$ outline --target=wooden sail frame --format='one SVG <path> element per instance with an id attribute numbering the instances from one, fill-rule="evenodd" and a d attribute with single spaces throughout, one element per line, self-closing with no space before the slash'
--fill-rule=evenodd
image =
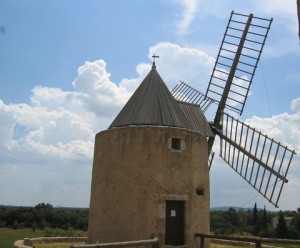
<path id="1" fill-rule="evenodd" d="M 208 97 L 205 97 L 205 95 L 199 91 L 190 86 L 181 80 L 180 83 L 175 86 L 172 90 L 171 92 L 173 96 L 176 100 L 194 104 L 199 105 L 199 106 L 203 112 L 204 113 L 214 102 L 214 100 Z"/>
<path id="2" fill-rule="evenodd" d="M 205 96 L 213 99 L 219 103 L 219 112 L 221 113 L 226 108 L 237 113 L 242 114 L 245 106 L 245 103 L 249 94 L 249 90 L 267 37 L 273 19 L 268 19 L 256 17 L 252 14 L 248 15 L 239 14 L 232 11 L 220 48 L 213 70 Z"/>
<path id="3" fill-rule="evenodd" d="M 220 138 L 220 157 L 247 182 L 272 204 L 277 208 L 284 184 L 288 182 L 287 176 L 295 151 L 263 134 L 255 129 L 224 112 L 225 109 L 235 112 L 242 115 L 245 105 L 260 57 L 273 19 L 268 19 L 256 17 L 252 14 L 248 15 L 239 14 L 232 11 L 211 76 L 206 93 L 203 94 L 182 81 L 171 92 L 176 100 L 188 103 L 197 104 L 204 112 L 214 103 L 218 105 L 214 121 L 210 124 L 215 135 L 208 136 L 208 167 L 211 168 L 212 162 L 215 154 L 212 149 L 217 134 Z"/>
<path id="4" fill-rule="evenodd" d="M 287 176 L 293 156 L 296 154 L 295 151 L 290 149 L 286 146 L 272 139 L 246 124 L 231 116 L 229 114 L 223 113 L 222 118 L 222 131 L 218 134 L 220 137 L 220 157 L 234 170 L 271 203 L 278 208 L 278 203 L 282 190 L 284 184 L 288 182 Z"/>

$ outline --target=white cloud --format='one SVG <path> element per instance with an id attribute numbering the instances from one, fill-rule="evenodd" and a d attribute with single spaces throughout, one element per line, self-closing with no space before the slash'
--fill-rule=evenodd
<path id="1" fill-rule="evenodd" d="M 149 72 L 151 68 L 151 66 L 150 64 L 142 63 L 138 65 L 137 64 L 136 70 L 139 76 L 138 77 L 138 78 L 129 79 L 125 78 L 121 80 L 120 85 L 120 87 L 125 88 L 130 92 L 133 93 L 138 86 L 145 77 Z"/>
<path id="2" fill-rule="evenodd" d="M 38 86 L 33 88 L 29 104 L 6 104 L 0 100 L 0 133 L 1 137 L 0 168 L 4 179 L 1 183 L 5 184 L 19 200 L 15 204 L 29 205 L 29 200 L 19 194 L 17 184 L 12 185 L 16 179 L 22 181 L 23 187 L 27 189 L 28 194 L 32 194 L 31 202 L 50 201 L 56 204 L 54 199 L 59 200 L 55 193 L 64 194 L 63 192 L 76 192 L 76 187 L 81 192 L 89 192 L 90 172 L 92 160 L 95 133 L 101 130 L 106 129 L 133 92 L 144 78 L 151 68 L 151 63 L 141 63 L 136 68 L 139 77 L 121 80 L 120 85 L 110 81 L 110 75 L 106 69 L 106 64 L 102 59 L 90 62 L 86 62 L 78 68 L 78 74 L 72 83 L 74 91 L 63 91 L 63 89 Z M 208 68 L 212 67 L 214 59 L 198 49 L 180 47 L 175 44 L 165 42 L 157 44 L 149 49 L 149 60 L 154 52 L 159 53 L 160 57 L 157 61 L 157 68 L 162 77 L 170 87 L 174 87 L 181 79 L 187 79 L 192 85 L 203 84 L 209 76 Z M 4 202 L 10 195 L 0 191 L 0 196 Z M 52 174 L 55 170 L 59 176 L 50 179 L 46 175 Z M 75 177 L 74 171 L 70 171 L 70 168 L 77 169 L 79 177 Z M 70 183 L 71 178 L 76 179 L 74 183 Z M 70 175 L 65 179 L 63 175 Z M 10 180 L 6 179 L 9 174 Z M 81 177 L 85 175 L 85 180 Z"/>
<path id="3" fill-rule="evenodd" d="M 273 18 L 273 20 L 266 44 L 263 54 L 263 59 L 265 56 L 272 57 L 280 57 L 287 54 L 291 54 L 299 56 L 300 52 L 298 43 L 298 23 L 296 1 L 294 0 L 289 1 L 283 0 L 268 1 L 264 0 L 241 1 L 231 0 L 226 0 L 226 2 L 218 0 L 198 0 L 196 3 L 195 13 L 190 16 L 193 16 L 192 21 L 189 26 L 190 27 L 192 23 L 197 32 L 195 37 L 194 44 L 198 42 L 198 45 L 214 52 L 218 50 L 221 37 L 220 35 L 216 41 L 214 34 L 216 31 L 221 32 L 219 27 L 223 27 L 224 31 L 229 17 L 232 10 L 236 13 L 248 15 L 251 13 L 256 17 L 266 18 L 269 19 Z M 210 27 L 212 22 L 216 30 L 209 29 L 205 29 L 206 27 Z M 201 36 L 207 36 L 212 38 L 210 39 L 202 39 Z M 183 17 L 180 22 L 184 26 L 185 20 Z M 188 2 L 186 1 L 182 1 L 182 6 Z M 193 39 L 189 36 L 189 43 Z M 272 38 L 272 44 L 268 41 Z M 208 19 L 210 23 L 207 23 Z"/>
<path id="4" fill-rule="evenodd" d="M 159 56 L 156 60 L 156 68 L 163 80 L 170 89 L 174 88 L 180 81 L 184 81 L 202 92 L 205 93 L 206 88 L 210 77 L 210 71 L 214 64 L 215 59 L 204 52 L 195 48 L 183 47 L 177 44 L 168 42 L 161 42 L 149 48 L 148 58 L 152 62 L 152 55 L 155 54 Z M 139 77 L 129 79 L 125 78 L 121 80 L 120 87 L 125 88 L 130 92 L 134 91 L 149 72 L 152 64 L 142 63 L 136 66 L 136 71 Z"/>
<path id="5" fill-rule="evenodd" d="M 223 1 L 215 0 L 200 0 L 201 4 L 200 11 L 204 11 L 207 15 L 212 15 L 216 18 L 223 18 L 227 16 L 233 10 L 238 13 L 244 14 L 248 14 L 252 13 L 255 16 L 264 15 L 259 17 L 264 17 L 269 18 L 277 16 L 279 17 L 283 17 L 287 19 L 293 19 L 296 15 L 296 1 L 276 0 L 273 1 L 257 0 L 238 2 L 235 0 L 227 0 L 225 5 Z"/>
<path id="6" fill-rule="evenodd" d="M 201 16 L 205 16 L 209 18 L 227 20 L 232 10 L 237 13 L 246 14 L 254 13 L 254 16 L 266 18 L 274 18 L 275 25 L 284 26 L 289 32 L 293 32 L 297 31 L 297 12 L 296 1 L 276 0 L 273 1 L 257 0 L 238 2 L 235 0 L 226 0 L 226 3 L 218 0 L 172 0 L 181 7 L 179 17 L 177 23 L 177 33 L 182 35 L 188 33 L 189 28 L 194 21 L 196 26 L 200 24 L 196 21 L 196 17 Z M 201 23 L 201 26 L 206 24 Z M 197 21 L 202 19 L 197 19 Z"/>
<path id="7" fill-rule="evenodd" d="M 107 128 L 113 118 L 128 99 L 131 93 L 125 88 L 111 82 L 103 60 L 91 62 L 87 62 L 78 69 L 78 74 L 73 83 L 74 91 L 64 91 L 58 88 L 53 88 L 37 86 L 33 89 L 29 104 L 6 104 L 0 100 L 0 118 L 1 122 L 0 129 L 0 161 L 1 179 L 0 188 L 9 188 L 10 194 L 0 191 L 0 198 L 8 204 L 11 193 L 16 195 L 15 204 L 28 205 L 28 201 L 34 202 L 55 200 L 58 190 L 69 188 L 68 183 L 75 178 L 80 193 L 84 191 L 89 194 L 90 171 L 94 146 L 94 136 L 96 132 Z M 53 170 L 62 175 L 69 175 L 64 180 L 54 177 Z M 25 191 L 20 193 L 18 186 L 20 179 Z M 38 195 L 32 195 L 32 199 L 19 195 L 25 193 Z M 87 206 L 87 197 L 82 197 L 86 202 L 77 204 Z M 75 167 L 79 176 L 75 177 L 74 172 Z M 76 192 L 76 187 L 72 184 L 73 192 Z M 75 203 L 75 198 L 71 200 L 72 197 L 66 197 Z"/>
<path id="8" fill-rule="evenodd" d="M 300 97 L 298 98 L 297 98 L 293 100 L 292 100 L 291 104 L 291 108 L 293 111 L 300 112 Z"/>
<path id="9" fill-rule="evenodd" d="M 78 75 L 73 82 L 73 86 L 77 89 L 79 94 L 77 96 L 89 110 L 95 113 L 96 115 L 110 117 L 114 116 L 121 106 L 123 106 L 131 95 L 126 88 L 124 88 L 122 84 L 119 86 L 110 81 L 110 74 L 106 70 L 106 63 L 102 60 L 91 62 L 85 62 L 85 64 L 78 69 Z"/>
<path id="10" fill-rule="evenodd" d="M 300 117 L 299 98 L 292 100 L 291 107 L 294 113 L 286 113 L 275 115 L 270 118 L 264 118 L 256 116 L 246 120 L 245 122 L 257 130 L 267 135 L 283 145 L 287 145 L 289 149 L 295 149 L 296 155 L 294 155 L 287 178 L 289 181 L 284 187 L 279 203 L 280 209 L 291 209 L 291 206 L 295 206 L 295 210 L 299 203 L 299 199 L 295 199 L 294 194 L 299 191 L 300 179 L 300 170 L 299 166 L 300 162 L 300 158 L 298 154 L 300 153 Z M 228 204 L 243 207 L 247 206 L 252 207 L 256 201 L 261 206 L 267 205 L 268 209 L 273 209 L 272 205 L 268 204 L 266 200 L 253 189 L 236 173 L 232 169 L 228 167 L 224 161 L 220 161 L 220 159 L 216 159 L 211 170 L 211 182 L 212 202 L 212 206 L 220 206 Z M 215 144 L 217 149 L 219 144 Z M 243 192 L 239 189 L 243 187 Z"/>
<path id="11" fill-rule="evenodd" d="M 177 33 L 180 35 L 184 35 L 188 33 L 188 30 L 195 17 L 196 13 L 197 14 L 199 0 L 176 0 L 177 4 L 178 2 L 182 8 L 183 8 L 180 20 L 177 23 Z"/>
<path id="12" fill-rule="evenodd" d="M 6 148 L 2 152 L 21 152 L 25 157 L 27 152 L 31 153 L 39 154 L 45 158 L 58 157 L 66 159 L 74 159 L 78 157 L 84 157 L 91 158 L 93 147 L 93 140 L 95 132 L 107 128 L 109 123 L 132 94 L 125 87 L 117 85 L 110 81 L 110 74 L 105 70 L 106 63 L 102 60 L 91 62 L 87 62 L 78 68 L 78 74 L 73 83 L 75 90 L 71 92 L 62 91 L 62 89 L 37 86 L 32 91 L 31 104 L 14 104 L 6 105 L 0 100 L 0 114 L 2 122 L 0 129 L 0 133 L 2 142 L 1 145 Z"/>
<path id="13" fill-rule="evenodd" d="M 160 74 L 167 85 L 171 88 L 178 84 L 180 80 L 184 81 L 190 85 L 202 91 L 206 90 L 210 75 L 210 71 L 213 67 L 215 59 L 204 52 L 195 48 L 183 47 L 173 43 L 165 42 L 161 42 L 149 48 L 149 60 L 154 53 L 160 56 L 156 61 L 157 69 Z"/>
<path id="14" fill-rule="evenodd" d="M 300 151 L 300 111 L 293 114 L 284 113 L 279 115 L 273 116 L 270 118 L 263 118 L 255 116 L 245 121 L 246 123 L 272 138 L 284 145 L 287 145 L 290 149 L 294 149 L 298 154 Z"/>
<path id="15" fill-rule="evenodd" d="M 264 51 L 264 54 L 271 57 L 279 57 L 289 53 L 300 56 L 300 52 L 298 48 L 298 40 L 297 36 L 298 32 L 298 22 L 296 1 L 292 0 L 293 1 L 278 0 L 270 1 L 256 0 L 252 2 L 253 14 L 262 17 L 273 18 L 273 21 L 269 35 L 270 36 L 277 37 L 279 38 L 274 39 L 271 45 L 267 40 L 267 45 Z"/>
<path id="16" fill-rule="evenodd" d="M 106 70 L 106 65 L 103 59 L 91 62 L 85 62 L 78 70 L 78 76 L 73 80 L 74 91 L 65 91 L 61 89 L 37 86 L 32 91 L 30 104 L 5 104 L 0 99 L 0 147 L 0 169 L 1 173 L 0 188 L 4 187 L 18 199 L 14 204 L 27 205 L 31 203 L 50 202 L 55 205 L 87 206 L 89 198 L 89 192 L 94 141 L 94 133 L 107 128 L 120 109 L 149 71 L 152 63 L 140 63 L 136 68 L 138 74 L 137 78 L 123 79 L 118 85 L 110 80 L 110 75 Z M 172 43 L 162 42 L 155 45 L 149 49 L 149 61 L 154 53 L 160 56 L 156 61 L 157 69 L 169 88 L 172 88 L 181 80 L 204 92 L 206 88 L 215 59 L 202 51 L 194 48 L 183 47 Z M 294 149 L 300 151 L 300 132 L 299 127 L 300 119 L 300 101 L 298 97 L 292 101 L 291 108 L 296 112 L 292 114 L 286 113 L 268 118 L 253 117 L 246 122 L 281 142 L 291 144 Z M 11 197 L 6 192 L 0 191 L 0 198 L 9 205 Z M 300 172 L 297 168 L 293 173 L 293 182 L 290 187 L 297 185 Z M 25 188 L 24 192 L 19 192 L 20 187 Z M 78 201 L 78 195 L 82 195 Z"/>

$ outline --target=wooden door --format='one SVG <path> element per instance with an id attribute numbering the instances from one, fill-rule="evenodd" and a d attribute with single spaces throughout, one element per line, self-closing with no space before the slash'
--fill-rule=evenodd
<path id="1" fill-rule="evenodd" d="M 184 245 L 184 233 L 185 227 L 184 229 L 185 220 L 184 222 L 185 217 L 184 216 L 184 201 L 175 201 L 167 200 L 166 203 L 166 217 L 165 238 L 165 244 L 168 245 Z"/>

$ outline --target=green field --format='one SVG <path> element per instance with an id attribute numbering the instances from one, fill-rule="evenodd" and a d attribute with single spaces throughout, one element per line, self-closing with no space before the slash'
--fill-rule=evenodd
<path id="1" fill-rule="evenodd" d="M 17 240 L 21 240 L 25 238 L 28 238 L 41 237 L 44 235 L 44 231 L 40 230 L 32 231 L 32 229 L 16 229 L 0 228 L 0 247 L 3 248 L 12 248 L 15 241 Z"/>

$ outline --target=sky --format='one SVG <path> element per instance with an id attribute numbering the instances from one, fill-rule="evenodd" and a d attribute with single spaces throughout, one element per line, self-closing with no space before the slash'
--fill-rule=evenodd
<path id="1" fill-rule="evenodd" d="M 296 210 L 300 205 L 300 61 L 300 45 L 298 37 L 296 0 L 254 0 L 250 1 L 230 0 L 126 0 L 1 0 L 0 5 L 0 194 L 0 205 L 33 206 L 42 202 L 65 207 L 89 207 L 94 140 L 95 133 L 106 129 L 150 70 L 154 52 L 161 57 L 156 60 L 157 70 L 170 90 L 181 80 L 205 93 L 231 11 L 248 15 L 252 13 L 257 17 L 274 18 L 253 82 L 243 115 L 238 118 L 297 152 L 288 175 L 289 182 L 284 188 L 279 204 L 281 210 Z M 210 174 L 211 207 L 227 206 L 253 207 L 256 202 L 259 208 L 277 210 L 262 197 L 216 155 Z"/>

